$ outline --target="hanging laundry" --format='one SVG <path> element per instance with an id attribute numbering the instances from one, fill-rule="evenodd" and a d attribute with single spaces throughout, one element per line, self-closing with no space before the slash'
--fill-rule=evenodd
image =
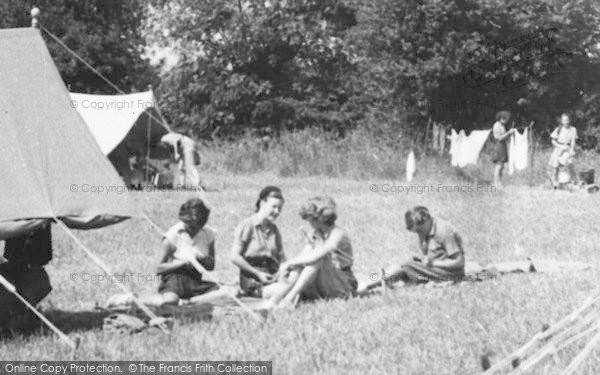
<path id="1" fill-rule="evenodd" d="M 416 170 L 416 163 L 415 159 L 414 152 L 411 150 L 408 156 L 406 166 L 406 178 L 407 182 L 410 182 L 414 176 L 414 174 Z"/>
<path id="2" fill-rule="evenodd" d="M 514 133 L 510 138 L 508 146 L 508 174 L 511 175 L 513 174 L 515 170 L 523 170 L 527 168 L 528 164 L 529 145 L 528 134 L 528 129 L 526 128 L 521 135 L 518 131 Z"/>
<path id="3" fill-rule="evenodd" d="M 440 150 L 439 137 L 440 126 L 436 123 L 434 121 L 432 128 L 432 149 L 435 150 Z"/>
<path id="4" fill-rule="evenodd" d="M 445 126 L 441 126 L 440 124 L 439 129 L 439 149 L 441 153 L 443 153 L 445 149 L 446 139 L 446 130 Z"/>
<path id="5" fill-rule="evenodd" d="M 451 129 L 450 141 L 451 143 L 449 152 L 451 156 L 451 165 L 454 166 L 458 166 L 459 153 L 460 145 L 465 135 L 463 130 L 460 135 L 453 129 Z"/>
<path id="6" fill-rule="evenodd" d="M 452 156 L 451 164 L 454 166 L 463 167 L 469 164 L 476 164 L 480 153 L 484 145 L 490 134 L 490 130 L 478 130 L 472 131 L 470 135 L 466 136 L 465 131 L 461 130 L 457 135 L 456 130 L 452 130 L 451 141 L 451 148 L 450 152 Z"/>

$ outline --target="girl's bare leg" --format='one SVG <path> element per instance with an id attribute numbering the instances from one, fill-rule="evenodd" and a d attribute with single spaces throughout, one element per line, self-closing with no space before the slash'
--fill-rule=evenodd
<path id="1" fill-rule="evenodd" d="M 236 288 L 229 287 L 225 286 L 219 287 L 219 289 L 195 296 L 190 299 L 191 304 L 209 304 L 225 300 L 230 299 L 232 295 L 237 297 L 237 292 Z"/>
<path id="2" fill-rule="evenodd" d="M 307 265 L 303 268 L 299 275 L 297 281 L 293 285 L 291 289 L 285 296 L 282 300 L 282 302 L 287 303 L 293 305 L 296 300 L 300 295 L 302 291 L 306 289 L 306 287 L 312 284 L 315 280 L 321 267 L 322 261 L 317 261 L 317 262 Z"/>
<path id="3" fill-rule="evenodd" d="M 387 282 L 395 282 L 400 281 L 403 274 L 402 267 L 398 265 L 393 265 L 385 268 L 385 275 L 383 275 L 383 279 Z M 376 280 L 369 280 L 369 282 L 359 284 L 357 291 L 357 294 L 363 294 L 370 289 L 374 288 L 381 285 L 382 282 L 381 277 Z"/>
<path id="4" fill-rule="evenodd" d="M 500 187 L 502 183 L 501 182 L 502 174 L 504 166 L 504 164 L 502 163 L 496 163 L 494 171 L 494 184 L 496 187 Z"/>
<path id="5" fill-rule="evenodd" d="M 559 167 L 555 167 L 557 168 L 554 168 L 552 176 L 552 182 L 553 188 L 556 188 L 558 185 L 558 176 L 560 168 Z"/>
<path id="6" fill-rule="evenodd" d="M 145 296 L 140 297 L 140 300 L 143 304 L 151 306 L 158 307 L 165 305 L 177 305 L 179 301 L 179 298 L 177 294 L 170 292 Z"/>
<path id="7" fill-rule="evenodd" d="M 263 293 L 262 297 L 269 300 L 269 305 L 276 306 L 285 296 L 293 287 L 297 281 L 300 275 L 300 270 L 296 269 L 291 271 L 286 278 L 282 278 L 277 282 L 267 286 L 263 289 Z"/>

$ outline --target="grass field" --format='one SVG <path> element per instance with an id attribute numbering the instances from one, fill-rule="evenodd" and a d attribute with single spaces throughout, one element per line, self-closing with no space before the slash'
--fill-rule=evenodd
<path id="1" fill-rule="evenodd" d="M 427 205 L 434 214 L 451 220 L 463 235 L 467 259 L 482 262 L 516 260 L 515 243 L 525 249 L 525 255 L 545 259 L 592 262 L 594 269 L 576 274 L 529 274 L 506 276 L 493 280 L 441 288 L 416 287 L 396 289 L 387 295 L 301 305 L 296 311 L 277 311 L 263 324 L 254 323 L 244 315 L 227 316 L 209 321 L 178 321 L 171 336 L 149 331 L 133 336 L 115 336 L 104 333 L 99 326 L 102 316 L 92 311 L 95 300 L 102 304 L 109 295 L 121 292 L 113 283 L 81 280 L 102 273 L 59 228 L 54 228 L 55 260 L 47 267 L 55 289 L 42 305 L 49 317 L 71 336 L 80 336 L 82 340 L 76 358 L 82 360 L 272 360 L 275 373 L 309 374 L 314 373 L 351 374 L 374 373 L 433 374 L 471 374 L 480 372 L 480 354 L 490 352 L 492 363 L 523 344 L 541 328 L 542 324 L 555 322 L 580 304 L 597 286 L 600 279 L 597 222 L 600 194 L 580 194 L 510 185 L 501 191 L 476 192 L 438 192 L 438 185 L 477 187 L 448 175 L 437 175 L 425 170 L 410 185 L 434 185 L 433 191 L 395 194 L 383 192 L 384 184 L 404 185 L 398 181 L 327 179 L 323 177 L 283 178 L 268 174 L 206 176 L 207 183 L 219 191 L 208 193 L 213 210 L 209 224 L 218 230 L 216 274 L 221 281 L 234 283 L 238 276 L 228 257 L 233 229 L 239 221 L 250 215 L 258 190 L 267 183 L 282 186 L 287 201 L 278 222 L 287 255 L 293 255 L 300 249 L 301 239 L 299 228 L 305 225 L 298 216 L 299 205 L 307 198 L 324 193 L 334 196 L 339 206 L 338 224 L 350 232 L 355 252 L 355 271 L 361 280 L 387 264 L 401 262 L 417 252 L 417 237 L 404 229 L 403 214 L 412 205 Z M 134 219 L 100 230 L 76 233 L 80 239 L 110 264 L 116 274 L 133 275 L 127 282 L 135 292 L 150 293 L 158 287 L 158 279 L 151 276 L 159 257 L 160 237 L 143 219 Z M 1 359 L 70 359 L 70 351 L 49 334 L 37 334 L 0 342 Z M 165 229 L 175 222 L 179 205 L 194 194 L 187 192 L 134 193 L 135 198 L 155 222 Z M 554 374 L 566 366 L 575 350 L 541 365 L 535 373 Z M 600 349 L 581 368 L 581 374 L 600 373 Z"/>

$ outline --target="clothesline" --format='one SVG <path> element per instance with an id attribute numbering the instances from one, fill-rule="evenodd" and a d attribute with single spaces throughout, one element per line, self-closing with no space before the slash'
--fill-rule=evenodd
<path id="1" fill-rule="evenodd" d="M 477 164 L 478 159 L 481 152 L 491 133 L 491 129 L 485 130 L 473 130 L 468 136 L 464 130 L 457 132 L 453 128 L 449 137 L 451 144 L 449 153 L 451 154 L 451 165 L 458 167 L 464 167 L 470 164 Z M 529 126 L 521 133 L 517 132 L 512 134 L 507 142 L 508 154 L 508 170 L 511 176 L 515 170 L 522 170 L 526 169 L 529 163 Z"/>

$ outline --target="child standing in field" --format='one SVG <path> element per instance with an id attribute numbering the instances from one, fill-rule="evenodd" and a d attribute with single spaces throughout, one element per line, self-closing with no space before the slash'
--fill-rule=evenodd
<path id="1" fill-rule="evenodd" d="M 346 232 L 335 224 L 337 217 L 335 201 L 328 197 L 314 197 L 301 207 L 300 214 L 301 218 L 309 222 L 313 230 L 306 237 L 306 243 L 302 252 L 293 259 L 282 263 L 279 270 L 281 287 L 270 301 L 273 307 L 281 301 L 282 305 L 294 306 L 299 298 L 310 300 L 314 299 L 347 298 L 354 295 L 357 287 L 357 281 L 352 271 L 353 259 L 353 252 L 351 242 Z"/>
<path id="2" fill-rule="evenodd" d="M 551 135 L 552 142 L 554 149 L 549 161 L 549 165 L 553 168 L 552 179 L 552 184 L 555 189 L 558 185 L 558 177 L 561 166 L 568 168 L 568 170 L 572 179 L 577 179 L 573 164 L 573 158 L 575 154 L 575 144 L 577 137 L 577 133 L 576 128 L 571 125 L 569 114 L 563 113 L 560 118 L 560 125 L 555 129 Z"/>
<path id="3" fill-rule="evenodd" d="M 206 226 L 210 212 L 202 200 L 197 198 L 188 200 L 180 207 L 179 216 L 179 222 L 174 225 L 166 232 L 162 242 L 163 256 L 156 272 L 162 277 L 157 294 L 140 298 L 143 303 L 152 306 L 177 305 L 180 299 L 189 299 L 191 303 L 199 304 L 209 302 L 225 296 L 225 291 L 219 289 L 218 285 L 212 282 L 204 281 L 201 273 L 192 266 L 190 261 L 193 257 L 207 270 L 213 270 L 215 266 L 215 231 Z M 127 305 L 133 302 L 131 296 L 124 301 L 116 296 L 108 302 L 109 307 L 113 305 Z"/>
<path id="4" fill-rule="evenodd" d="M 515 129 L 506 130 L 506 125 L 509 123 L 511 116 L 510 112 L 506 111 L 501 111 L 496 114 L 496 121 L 493 125 L 492 131 L 492 135 L 495 142 L 492 161 L 495 165 L 494 174 L 494 183 L 497 187 L 501 186 L 502 173 L 504 168 L 504 164 L 508 162 L 508 156 L 507 143 L 508 137 L 514 133 Z"/>
<path id="5" fill-rule="evenodd" d="M 255 214 L 246 219 L 239 224 L 235 231 L 231 254 L 232 261 L 240 270 L 240 288 L 243 295 L 262 298 L 270 295 L 273 283 L 281 262 L 285 261 L 281 235 L 275 222 L 281 212 L 284 202 L 281 190 L 275 186 L 267 186 L 261 190 L 257 201 Z"/>
<path id="6" fill-rule="evenodd" d="M 422 256 L 413 258 L 413 260 L 398 266 L 393 266 L 386 268 L 385 282 L 402 281 L 406 283 L 426 283 L 430 281 L 438 282 L 445 281 L 459 281 L 464 277 L 465 273 L 464 269 L 465 265 L 464 253 L 461 237 L 450 223 L 440 218 L 433 218 L 426 207 L 419 206 L 405 212 L 405 220 L 407 229 L 418 234 Z M 374 281 L 360 287 L 361 294 L 374 287 L 381 284 L 381 281 Z"/>

